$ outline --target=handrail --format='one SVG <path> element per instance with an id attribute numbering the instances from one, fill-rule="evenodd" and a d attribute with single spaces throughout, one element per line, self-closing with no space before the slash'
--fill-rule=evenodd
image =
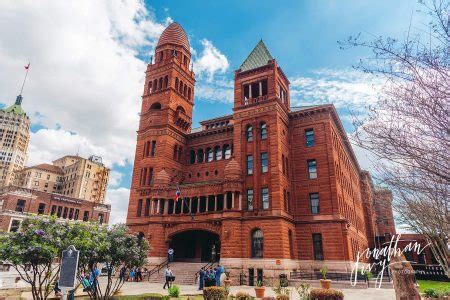
<path id="1" fill-rule="evenodd" d="M 166 260 L 165 260 L 160 264 L 156 266 L 151 270 L 148 272 L 147 279 L 149 281 L 151 276 L 156 273 L 160 273 L 159 272 L 163 267 L 168 265 L 169 263 L 167 258 Z"/>

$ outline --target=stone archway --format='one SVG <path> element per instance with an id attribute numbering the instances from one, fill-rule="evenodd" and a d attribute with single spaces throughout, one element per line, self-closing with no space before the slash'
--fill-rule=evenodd
<path id="1" fill-rule="evenodd" d="M 169 242 L 169 247 L 174 250 L 174 261 L 197 262 L 207 262 L 219 260 L 220 250 L 220 237 L 218 234 L 205 230 L 186 230 L 172 234 L 168 242 Z"/>

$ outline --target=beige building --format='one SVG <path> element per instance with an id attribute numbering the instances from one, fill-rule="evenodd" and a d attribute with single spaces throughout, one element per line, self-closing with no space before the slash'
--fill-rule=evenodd
<path id="1" fill-rule="evenodd" d="M 46 192 L 57 193 L 71 197 L 99 203 L 104 203 L 109 176 L 109 169 L 103 165 L 100 157 L 95 156 L 91 156 L 87 159 L 77 156 L 67 155 L 56 160 L 51 164 L 41 164 L 29 167 L 17 173 L 15 185 L 25 188 Z"/>
<path id="2" fill-rule="evenodd" d="M 30 122 L 29 118 L 22 108 L 22 96 L 18 95 L 14 104 L 5 109 L 0 109 L 0 187 L 9 186 L 14 180 L 14 174 L 18 171 L 22 170 L 27 160 L 27 154 L 30 135 L 29 130 L 30 126 Z"/>

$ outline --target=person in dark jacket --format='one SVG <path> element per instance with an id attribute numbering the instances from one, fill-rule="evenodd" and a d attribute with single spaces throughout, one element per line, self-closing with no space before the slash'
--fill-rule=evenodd
<path id="1" fill-rule="evenodd" d="M 205 273 L 204 267 L 202 267 L 199 273 L 199 290 L 203 290 L 205 278 L 206 271 Z"/>

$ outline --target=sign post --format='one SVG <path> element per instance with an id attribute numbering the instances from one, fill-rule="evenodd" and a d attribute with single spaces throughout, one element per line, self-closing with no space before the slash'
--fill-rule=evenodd
<path id="1" fill-rule="evenodd" d="M 59 281 L 59 286 L 63 295 L 63 299 L 67 299 L 67 295 L 69 291 L 74 289 L 76 281 L 76 275 L 78 266 L 79 252 L 72 244 L 66 250 L 62 251 L 62 255 L 60 272 Z"/>

